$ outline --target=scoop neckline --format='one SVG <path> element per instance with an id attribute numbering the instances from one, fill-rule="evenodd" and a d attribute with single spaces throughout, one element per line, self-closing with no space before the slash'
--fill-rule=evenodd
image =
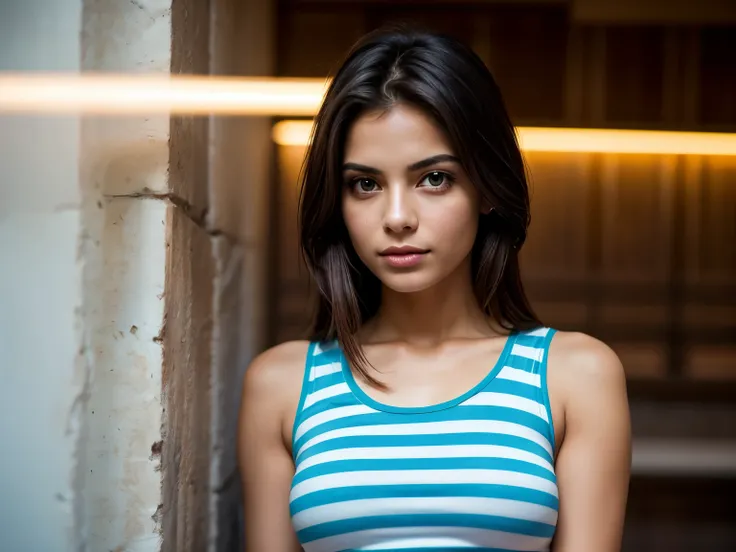
<path id="1" fill-rule="evenodd" d="M 403 414 L 409 414 L 430 413 L 451 408 L 460 404 L 478 393 L 493 380 L 506 363 L 516 337 L 517 331 L 512 331 L 506 338 L 502 351 L 496 362 L 485 376 L 476 384 L 468 390 L 456 397 L 443 402 L 422 406 L 402 406 L 386 404 L 371 397 L 359 386 L 349 365 L 344 352 L 340 349 L 340 360 L 343 376 L 348 386 L 359 402 L 376 410 L 390 413 Z"/>

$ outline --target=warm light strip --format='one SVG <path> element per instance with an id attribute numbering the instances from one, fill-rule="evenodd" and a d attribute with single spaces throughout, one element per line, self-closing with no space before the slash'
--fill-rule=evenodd
<path id="1" fill-rule="evenodd" d="M 0 112 L 45 114 L 64 113 L 123 115 L 167 113 L 198 115 L 313 116 L 321 104 L 328 81 L 321 79 L 307 79 L 94 74 L 0 74 Z M 526 151 L 718 155 L 736 155 L 736 134 L 689 132 L 520 127 L 518 131 L 521 147 Z M 273 127 L 274 140 L 281 145 L 306 145 L 311 131 L 311 121 L 284 121 Z"/>
<path id="2" fill-rule="evenodd" d="M 652 154 L 732 155 L 736 155 L 736 134 L 695 132 L 653 131 L 564 128 L 519 127 L 517 130 L 521 147 L 525 151 L 556 152 L 587 152 L 610 153 Z M 273 126 L 273 140 L 280 145 L 305 146 L 308 142 L 312 127 L 312 121 L 282 121 Z"/>
<path id="3" fill-rule="evenodd" d="M 610 153 L 633 154 L 708 155 L 736 155 L 736 134 L 704 132 L 656 131 L 608 129 L 554 128 L 526 127 L 518 127 L 518 135 L 521 148 L 525 151 Z"/>
<path id="4" fill-rule="evenodd" d="M 295 121 L 285 120 L 277 123 L 273 126 L 272 133 L 272 138 L 276 144 L 283 146 L 307 146 L 309 142 L 313 126 L 313 121 Z"/>
<path id="5" fill-rule="evenodd" d="M 52 114 L 75 113 L 117 115 L 168 113 L 199 115 L 204 114 L 282 116 L 311 116 L 317 111 L 326 90 L 326 81 L 322 79 L 308 79 L 134 75 L 89 74 L 79 75 L 57 74 L 0 74 L 0 112 Z"/>

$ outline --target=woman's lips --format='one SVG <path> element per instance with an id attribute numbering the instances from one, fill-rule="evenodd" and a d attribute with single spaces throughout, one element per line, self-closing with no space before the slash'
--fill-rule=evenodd
<path id="1" fill-rule="evenodd" d="M 421 262 L 428 252 L 409 252 L 405 253 L 390 253 L 381 255 L 382 257 L 388 265 L 397 268 L 406 268 L 415 266 Z"/>

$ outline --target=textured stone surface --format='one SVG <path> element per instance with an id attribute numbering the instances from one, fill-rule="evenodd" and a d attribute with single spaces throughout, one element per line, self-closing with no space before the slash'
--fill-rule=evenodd
<path id="1" fill-rule="evenodd" d="M 208 151 L 209 117 L 200 117 L 178 116 L 171 118 L 170 126 L 171 172 L 170 184 L 172 193 L 188 203 L 199 217 L 204 217 L 208 207 Z M 196 0 L 182 0 L 171 4 L 171 59 L 170 70 L 173 75 L 182 74 L 208 75 L 210 71 L 210 3 Z"/>
<path id="2" fill-rule="evenodd" d="M 80 444 L 77 485 L 82 499 L 79 522 L 85 550 L 104 550 L 122 546 L 126 550 L 156 550 L 159 540 L 153 516 L 160 501 L 160 457 L 151 451 L 161 438 L 161 346 L 157 339 L 163 318 L 163 301 L 166 252 L 167 248 L 166 203 L 159 200 L 132 198 L 104 199 L 101 208 L 95 206 L 101 218 L 93 222 L 85 212 L 85 237 L 82 248 L 85 265 L 85 298 L 83 310 L 88 375 L 84 408 L 86 435 Z"/>
<path id="3" fill-rule="evenodd" d="M 82 229 L 79 252 L 84 269 L 84 298 L 81 312 L 84 334 L 82 359 L 85 371 L 85 391 L 79 395 L 78 407 L 83 414 L 83 431 L 78 444 L 75 486 L 79 495 L 75 508 L 79 550 L 153 551 L 160 548 L 157 511 L 161 503 L 162 379 L 162 345 L 160 337 L 164 316 L 166 263 L 170 234 L 167 213 L 171 208 L 169 185 L 169 120 L 166 114 L 150 117 L 86 117 L 82 119 L 79 162 L 82 203 Z M 81 54 L 83 71 L 146 72 L 168 73 L 171 59 L 171 25 L 170 0 L 85 0 L 82 15 Z"/>
<path id="4" fill-rule="evenodd" d="M 169 207 L 170 245 L 167 261 L 165 324 L 163 334 L 164 358 L 163 378 L 165 401 L 163 448 L 163 497 L 162 513 L 163 549 L 172 551 L 205 550 L 208 536 L 209 449 L 212 346 L 212 289 L 215 271 L 210 236 L 178 208 Z"/>
<path id="5" fill-rule="evenodd" d="M 3 288 L 17 295 L 0 312 L 2 350 L 11 352 L 13 373 L 2 373 L 23 393 L 0 401 L 10 416 L 25 412 L 26 424 L 9 435 L 28 439 L 11 453 L 13 470 L 27 461 L 26 471 L 9 471 L 10 490 L 26 499 L 3 509 L 0 549 L 152 551 L 162 549 L 178 552 L 237 549 L 242 531 L 235 442 L 241 380 L 248 361 L 263 347 L 268 187 L 271 158 L 270 121 L 158 116 L 142 117 L 96 117 L 39 121 L 29 117 L 4 123 L 0 131 L 0 170 L 14 186 L 0 191 L 0 228 L 3 252 L 15 261 L 2 275 Z M 64 0 L 59 14 L 32 0 L 10 7 L 12 18 L 0 12 L 0 68 L 201 74 L 270 74 L 273 60 L 271 34 L 274 2 L 131 0 Z M 60 37 L 58 67 L 47 66 L 49 36 Z M 12 49 L 21 35 L 8 21 L 39 22 L 38 29 L 16 25 L 27 33 L 23 49 Z M 31 475 L 40 482 L 36 491 L 21 486 Z M 43 533 L 22 526 L 30 520 L 45 527 Z M 6 58 L 21 53 L 29 58 L 23 64 Z M 15 322 L 21 310 L 27 319 Z M 50 33 L 57 22 L 61 31 Z"/>

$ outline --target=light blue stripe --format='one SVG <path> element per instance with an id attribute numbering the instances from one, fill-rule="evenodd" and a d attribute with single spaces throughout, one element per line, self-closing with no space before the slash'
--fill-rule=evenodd
<path id="1" fill-rule="evenodd" d="M 505 379 L 498 378 L 494 383 L 492 389 L 487 390 L 498 393 L 502 393 L 519 397 L 537 402 L 541 406 L 543 406 L 540 389 L 526 383 Z"/>
<path id="2" fill-rule="evenodd" d="M 535 476 L 552 482 L 556 481 L 555 474 L 543 467 L 533 463 L 515 459 L 474 457 L 462 457 L 460 458 L 448 458 L 418 459 L 411 458 L 401 459 L 338 460 L 322 463 L 305 469 L 294 476 L 294 485 L 312 478 L 324 475 L 362 471 L 407 471 L 468 469 L 499 470 L 508 471 Z"/>
<path id="3" fill-rule="evenodd" d="M 538 373 L 538 364 L 535 360 L 520 356 L 514 355 L 510 355 L 507 363 L 506 364 L 507 366 L 521 370 L 528 373 Z M 492 386 L 495 386 L 497 384 L 497 380 L 492 381 Z"/>
<path id="4" fill-rule="evenodd" d="M 331 522 L 313 526 L 298 532 L 297 536 L 302 543 L 307 543 L 311 541 L 336 535 L 363 530 L 411 526 L 426 527 L 461 527 L 500 531 L 516 534 L 541 538 L 551 538 L 554 533 L 554 526 L 542 523 L 518 519 L 488 515 L 444 513 L 440 514 L 407 514 L 368 516 Z"/>
<path id="5" fill-rule="evenodd" d="M 344 379 L 339 371 L 335 373 L 333 373 L 319 377 L 313 380 L 311 390 L 312 392 L 320 390 L 337 384 L 344 383 Z M 355 402 L 357 403 L 357 399 Z"/>
<path id="6" fill-rule="evenodd" d="M 318 491 L 313 492 L 293 500 L 290 505 L 292 515 L 309 508 L 334 503 L 349 501 L 358 499 L 410 497 L 463 497 L 492 498 L 513 500 L 558 509 L 559 503 L 558 498 L 544 491 L 515 486 L 494 484 L 474 484 L 384 485 L 379 485 L 360 487 L 343 487 Z"/>
<path id="7" fill-rule="evenodd" d="M 382 412 L 363 414 L 341 418 L 321 424 L 304 433 L 294 444 L 294 450 L 298 451 L 305 442 L 314 437 L 333 430 L 359 426 L 384 425 L 452 420 L 493 420 L 517 423 L 535 430 L 542 436 L 548 435 L 548 424 L 539 417 L 529 413 L 505 407 L 487 406 L 469 406 L 463 405 L 448 410 L 415 415 L 402 414 L 394 415 Z M 321 405 L 317 404 L 314 408 L 319 409 Z"/>
<path id="8" fill-rule="evenodd" d="M 517 336 L 517 343 L 525 346 L 537 348 L 544 348 L 547 339 L 551 330 L 549 330 L 546 336 L 533 336 L 526 333 L 519 333 Z"/>
<path id="9" fill-rule="evenodd" d="M 313 456 L 327 451 L 357 448 L 370 448 L 412 446 L 440 446 L 467 445 L 493 445 L 509 447 L 535 454 L 548 462 L 552 462 L 552 457 L 544 448 L 536 443 L 514 435 L 487 433 L 457 433 L 453 434 L 417 434 L 405 436 L 401 435 L 366 435 L 335 438 L 310 446 L 299 458 L 300 463 Z"/>

